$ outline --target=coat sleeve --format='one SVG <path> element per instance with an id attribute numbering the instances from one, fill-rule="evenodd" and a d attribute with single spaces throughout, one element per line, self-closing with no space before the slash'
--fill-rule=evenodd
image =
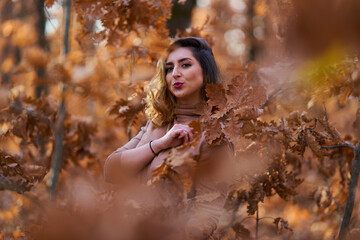
<path id="1" fill-rule="evenodd" d="M 205 143 L 202 147 L 194 182 L 194 196 L 191 200 L 191 205 L 189 213 L 189 220 L 187 224 L 190 236 L 196 239 L 206 238 L 212 234 L 217 227 L 218 221 L 222 213 L 223 209 L 230 185 L 233 179 L 232 176 L 231 171 L 234 161 L 234 153 L 232 145 L 229 143 L 214 147 L 210 147 Z"/>
<path id="2" fill-rule="evenodd" d="M 109 182 L 110 183 L 115 183 L 120 181 L 122 173 L 121 175 L 120 171 L 121 167 L 120 165 L 122 152 L 127 150 L 136 148 L 142 138 L 147 130 L 150 124 L 149 120 L 146 125 L 146 126 L 141 127 L 141 129 L 138 134 L 134 137 L 127 143 L 123 146 L 119 148 L 109 155 L 105 162 L 104 169 L 104 175 L 105 181 Z"/>

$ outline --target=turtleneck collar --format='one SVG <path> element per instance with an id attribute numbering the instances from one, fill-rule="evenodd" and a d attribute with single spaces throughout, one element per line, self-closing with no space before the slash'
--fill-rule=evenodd
<path id="1" fill-rule="evenodd" d="M 184 123 L 184 124 L 196 119 L 201 116 L 202 103 L 197 103 L 199 104 L 189 105 L 179 104 L 175 104 L 174 111 L 174 120 L 179 123 Z"/>

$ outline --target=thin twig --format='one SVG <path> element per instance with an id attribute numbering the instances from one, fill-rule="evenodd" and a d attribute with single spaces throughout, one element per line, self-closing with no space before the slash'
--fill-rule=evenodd
<path id="1" fill-rule="evenodd" d="M 289 88 L 283 88 L 281 85 L 279 88 L 272 93 L 271 94 L 268 98 L 265 103 L 260 106 L 259 109 L 263 109 L 270 104 L 273 99 L 278 95 L 283 92 L 287 90 Z"/>
<path id="2" fill-rule="evenodd" d="M 239 222 L 240 224 L 244 222 L 245 220 L 250 219 L 257 219 L 255 217 L 249 216 L 243 219 Z"/>
<path id="3" fill-rule="evenodd" d="M 273 217 L 262 217 L 258 219 L 260 220 L 259 221 L 263 220 L 264 219 L 270 219 L 275 220 L 275 218 Z"/>
<path id="4" fill-rule="evenodd" d="M 348 147 L 355 151 L 356 151 L 356 147 L 350 144 L 346 143 L 337 145 L 329 146 L 320 146 L 323 148 L 329 148 L 329 149 L 333 148 L 344 147 Z"/>

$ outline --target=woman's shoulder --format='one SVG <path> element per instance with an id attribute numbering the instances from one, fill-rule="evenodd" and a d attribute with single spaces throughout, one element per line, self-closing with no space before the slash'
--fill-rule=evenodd
<path id="1" fill-rule="evenodd" d="M 157 126 L 149 120 L 148 120 L 145 126 L 141 127 L 141 138 L 140 145 L 142 144 L 161 137 L 166 133 L 167 126 L 159 127 Z"/>
<path id="2" fill-rule="evenodd" d="M 146 125 L 141 128 L 143 130 L 151 132 L 153 131 L 157 131 L 161 130 L 160 131 L 164 129 L 167 129 L 170 124 L 166 124 L 162 126 L 158 126 L 151 121 L 152 120 L 147 120 L 147 121 Z"/>

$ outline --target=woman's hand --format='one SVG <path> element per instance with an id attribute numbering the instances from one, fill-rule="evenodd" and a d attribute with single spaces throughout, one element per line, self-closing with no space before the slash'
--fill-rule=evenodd
<path id="1" fill-rule="evenodd" d="M 184 124 L 176 124 L 162 137 L 154 141 L 154 145 L 156 144 L 158 152 L 165 149 L 169 148 L 176 147 L 185 143 L 189 142 L 193 140 L 193 135 L 189 126 Z"/>

